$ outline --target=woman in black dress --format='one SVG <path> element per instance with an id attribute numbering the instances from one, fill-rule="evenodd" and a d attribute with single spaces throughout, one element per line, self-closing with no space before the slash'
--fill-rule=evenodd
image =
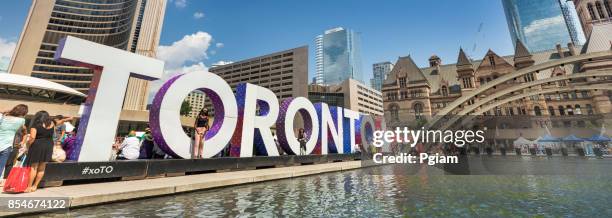
<path id="1" fill-rule="evenodd" d="M 30 125 L 30 132 L 29 145 L 25 162 L 25 165 L 32 167 L 29 180 L 29 187 L 25 192 L 31 192 L 35 191 L 44 175 L 46 164 L 48 162 L 52 159 L 53 147 L 53 139 L 55 123 L 46 111 L 40 111 L 35 114 Z"/>
<path id="2" fill-rule="evenodd" d="M 300 144 L 300 155 L 305 155 L 306 151 L 306 145 L 307 141 L 305 131 L 303 128 L 300 128 L 298 132 L 298 140 Z"/>
<path id="3" fill-rule="evenodd" d="M 193 146 L 193 158 L 202 158 L 203 148 L 203 144 L 205 140 L 205 135 L 209 128 L 209 121 L 208 112 L 207 108 L 203 108 L 199 113 L 194 126 L 195 126 L 195 142 Z"/>

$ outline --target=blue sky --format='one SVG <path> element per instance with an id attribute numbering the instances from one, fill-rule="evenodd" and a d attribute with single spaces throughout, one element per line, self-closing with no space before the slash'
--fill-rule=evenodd
<path id="1" fill-rule="evenodd" d="M 195 51 L 181 55 L 194 56 L 180 58 L 175 64 L 187 67 L 200 63 L 209 66 L 219 61 L 235 61 L 272 52 L 306 45 L 310 46 L 310 74 L 314 71 L 312 66 L 314 37 L 327 29 L 339 26 L 353 29 L 361 33 L 363 66 L 366 82 L 371 76 L 373 63 L 384 61 L 395 62 L 398 56 L 411 55 L 420 66 L 426 66 L 428 58 L 433 54 L 440 56 L 444 63 L 456 63 L 459 46 L 462 46 L 472 58 L 480 59 L 489 48 L 501 55 L 511 54 L 513 50 L 500 0 L 475 0 L 465 1 L 443 0 L 414 1 L 398 0 L 261 0 L 256 1 L 238 0 L 170 0 L 168 4 L 160 44 L 170 48 L 176 42 L 192 34 L 207 44 L 191 47 Z M 4 2 L 0 10 L 0 43 L 7 45 L 16 42 L 23 26 L 31 1 L 11 0 Z M 173 52 L 166 52 L 166 58 L 173 58 L 184 47 L 178 46 Z"/>

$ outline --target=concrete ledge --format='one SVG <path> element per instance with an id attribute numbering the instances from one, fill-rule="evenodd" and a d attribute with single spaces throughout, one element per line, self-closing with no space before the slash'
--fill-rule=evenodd
<path id="1" fill-rule="evenodd" d="M 70 197 L 70 207 L 74 207 L 101 203 L 105 202 L 109 202 L 127 200 L 137 198 L 141 198 L 145 197 L 154 196 L 165 195 L 174 193 L 175 187 L 164 187 L 162 188 L 157 188 L 143 189 L 131 191 L 114 193 L 110 193 L 93 195 L 85 195 L 77 197 Z"/>
<path id="2" fill-rule="evenodd" d="M 205 181 L 197 183 L 189 184 L 178 186 L 175 187 L 175 193 L 186 192 L 213 188 L 227 186 L 242 184 L 250 183 L 254 180 L 251 178 L 235 178 L 231 179 L 226 179 L 209 181 Z"/>
<path id="3" fill-rule="evenodd" d="M 76 207 L 99 204 L 172 194 L 243 184 L 289 178 L 331 172 L 355 169 L 363 167 L 361 161 L 349 161 L 309 165 L 283 167 L 254 170 L 222 172 L 205 174 L 158 178 L 152 178 L 144 180 L 122 181 L 103 183 L 64 186 L 58 187 L 42 188 L 33 193 L 13 194 L 8 194 L 4 193 L 0 194 L 0 198 L 47 197 L 65 197 L 69 198 L 69 207 Z M 26 213 L 0 211 L 0 216 L 17 215 L 22 215 Z"/>

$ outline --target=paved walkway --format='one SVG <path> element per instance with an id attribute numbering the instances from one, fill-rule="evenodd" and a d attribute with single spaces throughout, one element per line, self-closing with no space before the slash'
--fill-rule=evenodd
<path id="1" fill-rule="evenodd" d="M 13 194 L 0 193 L 0 199 L 6 199 L 6 198 L 15 199 L 23 197 L 64 197 L 69 199 L 69 207 L 74 207 L 105 203 L 117 201 L 165 195 L 220 187 L 296 177 L 316 174 L 360 168 L 362 165 L 361 161 L 350 161 L 348 162 L 341 162 L 321 164 L 275 168 L 203 174 L 140 180 L 76 185 L 71 185 L 47 188 L 42 188 L 33 193 Z M 0 210 L 0 216 L 15 215 L 22 214 L 19 212 L 8 212 Z M 0 203 L 0 209 L 6 206 Z M 6 203 L 6 200 L 0 201 Z"/>

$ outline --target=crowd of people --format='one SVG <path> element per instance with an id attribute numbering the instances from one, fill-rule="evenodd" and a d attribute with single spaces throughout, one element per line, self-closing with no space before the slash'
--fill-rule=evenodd
<path id="1" fill-rule="evenodd" d="M 137 131 L 131 130 L 126 137 L 122 138 L 117 138 L 113 147 L 113 152 L 110 160 L 126 160 L 149 159 L 159 159 L 172 158 L 164 152 L 154 141 L 150 128 L 146 128 L 144 133 L 139 135 Z"/>
<path id="2" fill-rule="evenodd" d="M 36 190 L 44 175 L 47 162 L 75 161 L 75 150 L 77 139 L 77 128 L 78 124 L 74 118 L 60 115 L 51 116 L 47 111 L 38 111 L 31 117 L 30 122 L 26 124 L 26 116 L 28 112 L 28 105 L 20 104 L 5 112 L 0 112 L 0 174 L 0 187 L 4 186 L 4 180 L 14 166 L 24 166 L 30 168 L 28 187 L 24 192 L 32 192 Z M 150 128 L 146 128 L 144 132 L 130 130 L 126 137 L 118 137 L 112 146 L 113 152 L 109 160 L 165 159 L 172 157 L 164 152 L 154 140 Z M 208 109 L 204 108 L 199 113 L 195 120 L 192 136 L 192 159 L 202 158 L 206 135 L 210 128 Z M 307 138 L 304 129 L 300 128 L 295 132 L 300 144 L 300 155 L 305 154 Z M 231 148 L 228 144 L 223 151 L 214 157 L 225 157 L 230 156 Z M 274 141 L 280 155 L 286 154 L 281 147 L 275 135 Z"/>
<path id="3" fill-rule="evenodd" d="M 13 166 L 19 164 L 30 168 L 30 174 L 27 188 L 24 192 L 32 192 L 36 190 L 44 175 L 46 164 L 51 161 L 63 161 L 66 157 L 66 148 L 62 146 L 62 142 L 70 135 L 74 135 L 73 129 L 67 132 L 66 123 L 74 119 L 70 117 L 64 117 L 60 115 L 52 117 L 47 111 L 37 111 L 28 125 L 25 118 L 28 113 L 28 106 L 20 104 L 5 112 L 0 113 L 0 172 L 2 172 L 0 182 L 0 186 L 4 186 L 4 180 Z"/>

